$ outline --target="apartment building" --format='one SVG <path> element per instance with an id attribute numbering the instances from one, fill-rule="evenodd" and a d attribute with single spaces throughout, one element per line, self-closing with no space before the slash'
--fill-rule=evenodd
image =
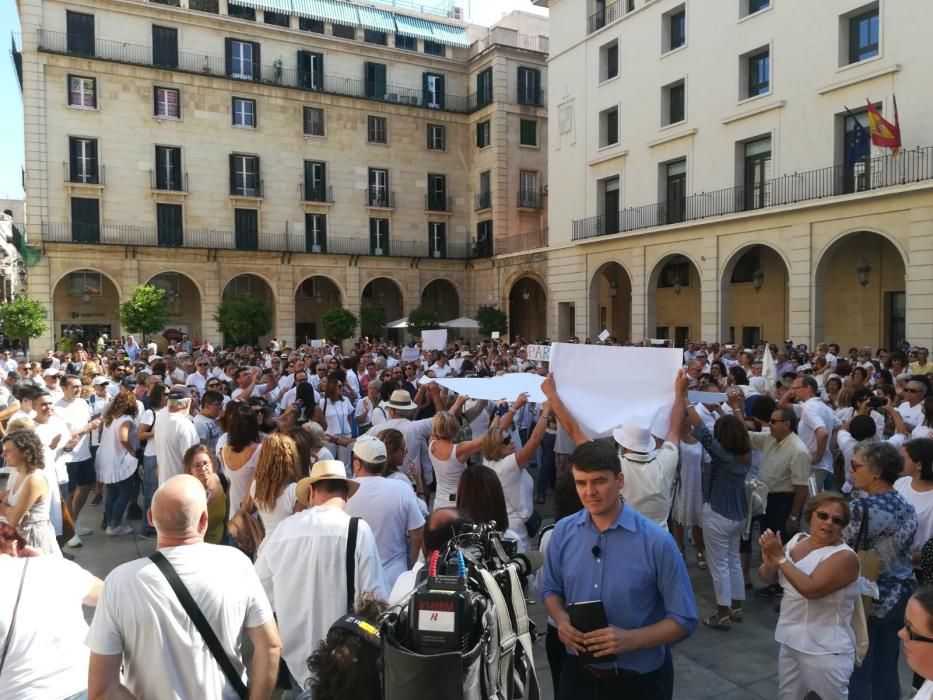
<path id="1" fill-rule="evenodd" d="M 214 317 L 222 300 L 237 295 L 263 296 L 275 316 L 271 335 L 290 340 L 321 337 L 321 313 L 338 304 L 358 313 L 362 305 L 380 306 L 393 321 L 418 305 L 432 305 L 443 319 L 472 314 L 479 304 L 508 304 L 504 285 L 516 269 L 545 266 L 539 249 L 546 245 L 547 19 L 516 11 L 488 29 L 449 16 L 407 11 L 405 2 L 366 5 L 330 0 L 19 0 L 26 141 L 27 228 L 32 246 L 41 238 L 42 261 L 29 271 L 29 295 L 49 305 L 50 334 L 36 343 L 43 348 L 65 335 L 88 338 L 122 334 L 116 309 L 136 285 L 151 282 L 168 290 L 171 327 L 216 342 L 221 340 Z"/>
<path id="2" fill-rule="evenodd" d="M 847 346 L 892 346 L 905 339 L 928 346 L 933 340 L 933 104 L 927 84 L 933 49 L 924 32 L 933 20 L 933 7 L 922 0 L 829 0 L 819 3 L 784 0 L 536 0 L 549 8 L 552 27 L 548 68 L 550 235 L 546 277 L 532 281 L 546 298 L 544 323 L 553 337 L 594 336 L 604 329 L 621 338 L 701 338 L 750 345 L 758 340 L 835 341 Z M 898 155 L 863 140 L 869 102 L 889 121 L 899 120 L 903 147 Z"/>

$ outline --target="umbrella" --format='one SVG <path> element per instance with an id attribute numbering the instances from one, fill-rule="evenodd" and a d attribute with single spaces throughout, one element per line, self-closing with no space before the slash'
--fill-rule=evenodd
<path id="1" fill-rule="evenodd" d="M 388 329 L 403 329 L 408 327 L 408 317 L 403 317 L 403 318 L 387 323 L 385 327 Z"/>
<path id="2" fill-rule="evenodd" d="M 479 329 L 479 325 L 477 321 L 473 319 L 465 317 L 460 317 L 452 320 L 440 323 L 439 325 L 443 327 L 449 328 L 472 329 Z"/>

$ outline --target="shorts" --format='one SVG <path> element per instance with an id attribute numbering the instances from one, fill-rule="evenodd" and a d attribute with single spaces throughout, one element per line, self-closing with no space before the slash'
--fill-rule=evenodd
<path id="1" fill-rule="evenodd" d="M 85 460 L 67 463 L 68 479 L 68 485 L 69 491 L 73 491 L 79 486 L 87 486 L 95 483 L 97 480 L 93 457 Z"/>

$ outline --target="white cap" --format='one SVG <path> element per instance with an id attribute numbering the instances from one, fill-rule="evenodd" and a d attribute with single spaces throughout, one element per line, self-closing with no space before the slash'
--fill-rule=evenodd
<path id="1" fill-rule="evenodd" d="M 58 372 L 60 371 L 50 367 L 43 372 L 43 376 L 45 377 L 54 376 L 59 376 L 60 372 Z"/>
<path id="2" fill-rule="evenodd" d="M 92 382 L 94 386 L 109 384 L 110 380 L 105 376 L 99 375 L 94 378 Z"/>

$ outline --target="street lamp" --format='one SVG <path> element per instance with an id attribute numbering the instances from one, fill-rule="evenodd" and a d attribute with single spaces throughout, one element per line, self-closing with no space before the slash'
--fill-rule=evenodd
<path id="1" fill-rule="evenodd" d="M 527 302 L 528 301 L 530 300 L 530 293 L 527 289 L 522 292 L 522 296 L 523 300 Z"/>
<path id="2" fill-rule="evenodd" d="M 756 269 L 752 276 L 753 287 L 756 292 L 760 291 L 763 285 L 764 279 L 764 274 L 760 269 Z"/>
<path id="3" fill-rule="evenodd" d="M 82 298 L 84 303 L 89 303 L 91 299 L 90 292 L 90 288 L 86 287 Z"/>
<path id="4" fill-rule="evenodd" d="M 870 273 L 872 269 L 872 267 L 864 257 L 856 268 L 856 271 L 859 283 L 863 288 L 867 286 L 869 282 Z"/>
<path id="5" fill-rule="evenodd" d="M 672 284 L 675 295 L 680 295 L 682 290 L 682 283 L 679 275 L 675 275 L 672 280 Z"/>
<path id="6" fill-rule="evenodd" d="M 618 294 L 618 288 L 617 284 L 612 280 L 609 285 L 609 293 L 610 297 L 615 298 Z"/>

